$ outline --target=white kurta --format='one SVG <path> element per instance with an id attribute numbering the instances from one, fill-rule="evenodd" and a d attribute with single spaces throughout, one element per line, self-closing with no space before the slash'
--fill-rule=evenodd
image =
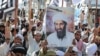
<path id="1" fill-rule="evenodd" d="M 9 46 L 10 45 L 5 42 L 4 44 L 0 45 L 0 56 L 7 56 L 8 51 L 10 50 Z"/>
<path id="2" fill-rule="evenodd" d="M 60 39 L 57 37 L 57 33 L 55 32 L 51 34 L 47 37 L 48 45 L 48 46 L 52 46 L 53 45 L 55 47 L 68 47 L 72 45 L 72 42 L 74 38 L 74 34 L 70 32 L 68 32 L 67 30 L 66 35 L 64 39 Z"/>
<path id="3" fill-rule="evenodd" d="M 29 43 L 29 47 L 27 53 L 27 55 L 30 55 L 28 56 L 32 55 L 33 52 L 40 49 L 39 46 L 39 45 L 32 36 L 33 35 L 29 35 L 28 39 Z M 30 34 L 31 34 L 31 33 L 30 32 Z"/>

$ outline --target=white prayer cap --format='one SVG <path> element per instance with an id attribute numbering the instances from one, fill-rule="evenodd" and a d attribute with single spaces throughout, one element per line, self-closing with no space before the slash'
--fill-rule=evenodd
<path id="1" fill-rule="evenodd" d="M 86 47 L 86 54 L 95 54 L 95 53 L 97 50 L 97 45 L 94 43 L 91 44 Z"/>
<path id="2" fill-rule="evenodd" d="M 22 41 L 23 44 L 24 39 L 23 35 L 22 35 L 18 33 L 18 34 L 15 35 L 15 38 L 20 38 Z"/>
<path id="3" fill-rule="evenodd" d="M 59 50 L 57 50 L 56 53 L 56 55 L 60 56 L 64 56 L 64 52 Z"/>
<path id="4" fill-rule="evenodd" d="M 52 17 L 53 22 L 57 21 L 58 20 L 62 20 L 66 22 L 67 24 L 68 20 L 67 21 L 68 17 L 63 13 L 59 13 L 61 12 L 57 13 Z"/>
<path id="5" fill-rule="evenodd" d="M 42 32 L 40 31 L 36 31 L 35 30 L 34 35 L 38 34 L 42 35 Z"/>

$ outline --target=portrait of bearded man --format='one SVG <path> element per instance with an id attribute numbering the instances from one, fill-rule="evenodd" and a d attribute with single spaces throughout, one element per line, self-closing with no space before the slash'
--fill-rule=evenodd
<path id="1" fill-rule="evenodd" d="M 67 26 L 67 24 L 68 20 L 66 19 L 69 19 L 66 15 L 60 12 L 59 12 L 55 14 L 54 15 L 52 18 L 54 25 L 55 32 L 54 32 L 47 36 L 48 47 L 49 46 L 55 45 L 52 47 L 60 47 L 61 50 L 61 46 L 62 47 L 66 48 L 71 46 L 72 44 L 72 42 L 74 38 L 74 34 L 73 33 L 68 31 Z M 66 49 L 65 48 L 65 50 L 66 50 Z"/>

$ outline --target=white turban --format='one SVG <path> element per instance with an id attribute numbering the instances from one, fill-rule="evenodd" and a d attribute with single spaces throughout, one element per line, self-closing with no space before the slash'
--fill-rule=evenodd
<path id="1" fill-rule="evenodd" d="M 57 21 L 58 20 L 62 20 L 66 22 L 67 24 L 68 20 L 68 18 L 65 14 L 58 12 L 60 13 L 56 13 L 52 18 L 53 22 Z"/>
<path id="2" fill-rule="evenodd" d="M 16 34 L 15 38 L 20 38 L 22 40 L 22 44 L 24 40 L 24 37 L 20 34 Z"/>

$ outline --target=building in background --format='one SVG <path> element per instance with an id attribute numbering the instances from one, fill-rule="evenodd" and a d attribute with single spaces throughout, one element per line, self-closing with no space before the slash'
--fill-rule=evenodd
<path id="1" fill-rule="evenodd" d="M 100 26 L 100 0 L 85 0 L 86 3 L 89 7 L 89 11 L 93 13 L 94 14 L 95 24 L 96 28 L 99 24 Z"/>

